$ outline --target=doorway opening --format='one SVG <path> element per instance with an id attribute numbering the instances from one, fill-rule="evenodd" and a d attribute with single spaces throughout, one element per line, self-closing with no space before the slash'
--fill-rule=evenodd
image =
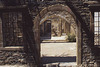
<path id="1" fill-rule="evenodd" d="M 76 54 L 76 50 L 78 50 L 76 49 L 76 25 L 73 25 L 75 21 L 74 20 L 72 17 L 69 13 L 66 13 L 67 15 L 66 16 L 68 17 L 66 19 L 62 17 L 61 16 L 64 16 L 60 14 L 61 12 L 58 13 L 58 15 L 56 14 L 53 17 L 50 17 L 50 15 L 48 15 L 49 16 L 49 18 L 45 19 L 44 18 L 42 19 L 43 22 L 40 22 L 40 39 L 42 40 L 40 42 L 41 42 L 41 45 L 40 46 L 41 46 L 41 60 L 42 60 L 42 63 L 44 66 L 53 66 L 56 65 L 56 66 L 76 66 L 77 64 L 76 64 L 76 56 L 78 55 Z M 58 16 L 58 15 L 61 15 L 61 16 Z M 65 12 L 64 12 L 65 13 Z M 47 16 L 46 16 L 47 17 Z M 43 21 L 44 20 L 44 21 Z"/>
<path id="2" fill-rule="evenodd" d="M 43 63 L 43 65 L 50 65 L 54 64 L 55 66 L 56 62 L 58 66 L 63 65 L 64 62 L 66 66 L 71 64 L 68 62 L 74 62 L 76 66 L 81 64 L 81 25 L 78 20 L 75 15 L 67 5 L 66 6 L 61 4 L 57 4 L 55 5 L 54 5 L 44 8 L 37 16 L 34 21 L 34 30 L 36 45 L 38 46 L 36 46 L 37 48 L 40 52 L 41 58 L 40 56 L 41 60 L 42 58 L 41 63 Z M 55 52 L 54 53 L 53 55 L 45 54 L 46 53 L 45 51 L 47 51 L 47 53 L 51 53 Z M 66 51 L 68 48 L 68 46 L 70 46 L 69 49 L 70 48 L 72 52 L 71 53 L 68 49 L 68 51 Z M 73 56 L 66 53 L 69 53 L 67 52 L 74 54 Z M 51 60 L 53 58 L 53 61 L 51 61 L 53 62 L 49 61 L 49 58 Z M 73 57 L 74 59 L 74 61 L 70 61 L 72 60 Z M 50 48 L 53 51 L 49 51 Z M 72 43 L 75 47 L 75 50 L 74 47 L 72 45 Z M 57 61 L 60 59 L 62 61 Z M 75 41 L 73 44 L 72 41 Z M 56 58 L 55 62 L 54 59 L 54 58 Z M 57 50 L 61 50 L 61 52 L 59 51 Z M 61 45 L 62 43 L 63 47 Z M 74 49 L 75 51 L 75 52 L 73 51 Z M 63 50 L 64 52 L 64 53 L 62 52 Z M 68 64 L 66 63 L 67 61 L 68 63 Z M 42 53 L 44 52 L 44 54 Z M 48 60 L 46 60 L 47 58 Z M 51 46 L 53 47 L 50 47 Z M 57 55 L 54 55 L 55 54 Z M 52 56 L 55 56 L 53 57 Z"/>

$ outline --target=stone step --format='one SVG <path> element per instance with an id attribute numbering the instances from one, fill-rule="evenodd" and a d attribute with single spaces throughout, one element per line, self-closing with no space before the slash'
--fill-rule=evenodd
<path id="1" fill-rule="evenodd" d="M 76 63 L 52 63 L 50 64 L 43 64 L 43 67 L 77 67 Z"/>
<path id="2" fill-rule="evenodd" d="M 64 40 L 44 40 L 40 42 L 44 43 L 66 43 L 68 41 Z"/>

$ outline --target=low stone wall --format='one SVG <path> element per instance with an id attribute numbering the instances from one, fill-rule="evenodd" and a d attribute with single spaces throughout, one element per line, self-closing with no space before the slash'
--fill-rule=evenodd
<path id="1" fill-rule="evenodd" d="M 2 50 L 4 51 L 0 51 L 0 65 L 6 65 L 4 64 L 12 65 L 19 64 L 23 65 L 26 64 L 26 60 L 25 57 L 26 59 L 26 54 L 22 51 L 10 51 Z"/>

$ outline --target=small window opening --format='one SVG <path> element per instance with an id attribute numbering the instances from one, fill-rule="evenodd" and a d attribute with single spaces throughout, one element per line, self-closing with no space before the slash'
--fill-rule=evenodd
<path id="1" fill-rule="evenodd" d="M 100 45 L 100 12 L 94 12 L 94 45 Z"/>

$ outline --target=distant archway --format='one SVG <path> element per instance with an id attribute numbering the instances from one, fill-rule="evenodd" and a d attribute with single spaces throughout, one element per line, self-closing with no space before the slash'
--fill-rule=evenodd
<path id="1" fill-rule="evenodd" d="M 44 20 L 45 21 L 52 18 L 57 17 L 61 19 L 66 21 L 67 24 L 71 24 L 70 25 L 73 29 L 76 34 L 76 22 L 72 15 L 71 16 L 69 12 L 62 11 L 64 12 L 60 11 L 62 12 L 58 11 L 53 11 L 55 12 L 49 12 L 44 16 L 40 22 L 40 26 L 43 22 L 44 24 Z"/>

